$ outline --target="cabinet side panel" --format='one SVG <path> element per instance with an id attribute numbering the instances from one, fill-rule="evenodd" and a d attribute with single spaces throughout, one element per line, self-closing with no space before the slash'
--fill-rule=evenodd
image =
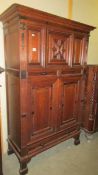
<path id="1" fill-rule="evenodd" d="M 86 70 L 84 78 L 82 82 L 82 86 L 84 86 L 84 93 L 82 93 L 82 106 L 81 110 L 82 109 L 81 113 L 82 125 L 83 127 L 86 131 L 91 133 L 94 132 L 94 131 L 96 127 L 96 121 L 97 117 L 96 119 L 97 109 L 97 97 L 98 99 L 97 90 L 97 75 L 98 67 L 94 65 L 90 65 L 89 67 L 89 64 Z"/>
<path id="2" fill-rule="evenodd" d="M 13 143 L 19 147 L 20 147 L 20 82 L 18 77 L 14 76 L 13 75 L 9 73 L 8 75 L 7 73 L 7 99 L 8 115 L 8 130 L 9 138 Z"/>
<path id="3" fill-rule="evenodd" d="M 98 131 L 98 65 L 97 68 L 96 75 L 96 79 L 95 92 L 95 125 L 94 128 L 95 126 L 94 130 L 97 131 Z"/>
<path id="4" fill-rule="evenodd" d="M 20 62 L 19 57 L 19 41 L 18 37 L 19 39 L 18 34 L 19 36 L 18 32 L 18 28 L 17 25 L 14 24 L 14 25 L 9 24 L 9 26 L 5 27 L 4 33 L 5 37 L 4 36 L 5 44 L 5 57 L 6 67 L 9 68 L 19 69 Z"/>

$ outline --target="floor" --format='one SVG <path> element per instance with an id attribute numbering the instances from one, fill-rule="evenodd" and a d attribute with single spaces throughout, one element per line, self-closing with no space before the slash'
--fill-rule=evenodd
<path id="1" fill-rule="evenodd" d="M 28 165 L 29 171 L 28 175 L 98 175 L 98 133 L 96 133 L 93 135 L 88 137 L 86 136 L 85 135 L 83 131 L 80 138 L 81 140 L 81 144 L 77 146 L 76 147 L 73 143 L 73 139 L 71 139 L 60 144 L 40 154 L 33 158 L 32 159 L 30 163 Z M 3 157 L 4 164 L 3 167 L 4 175 L 19 175 L 19 164 L 17 159 L 15 155 L 14 154 L 9 156 L 5 155 Z"/>

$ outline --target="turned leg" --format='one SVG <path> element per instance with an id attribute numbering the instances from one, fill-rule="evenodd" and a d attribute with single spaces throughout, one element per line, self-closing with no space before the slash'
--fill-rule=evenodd
<path id="1" fill-rule="evenodd" d="M 80 144 L 80 135 L 78 135 L 74 137 L 75 141 L 74 139 L 74 144 L 76 145 Z"/>
<path id="2" fill-rule="evenodd" d="M 19 171 L 20 175 L 24 175 L 28 173 L 28 169 L 27 164 L 26 162 L 20 162 L 20 170 Z"/>
<path id="3" fill-rule="evenodd" d="M 10 155 L 14 153 L 14 152 L 9 143 L 8 144 L 8 150 L 7 151 L 8 155 Z"/>

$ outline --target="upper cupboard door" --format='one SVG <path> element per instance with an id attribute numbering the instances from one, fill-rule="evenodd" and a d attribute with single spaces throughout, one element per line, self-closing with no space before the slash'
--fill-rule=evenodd
<path id="1" fill-rule="evenodd" d="M 75 34 L 73 40 L 73 48 L 72 61 L 72 65 L 82 65 L 86 64 L 87 51 L 88 45 L 88 41 L 85 36 L 79 34 Z"/>
<path id="2" fill-rule="evenodd" d="M 47 33 L 47 59 L 46 63 L 48 67 L 50 65 L 54 66 L 52 65 L 64 66 L 69 64 L 69 57 L 70 41 L 70 34 L 63 29 L 64 30 L 57 28 L 59 29 L 55 28 L 49 28 L 48 26 Z"/>
<path id="3" fill-rule="evenodd" d="M 27 29 L 28 34 L 26 35 L 28 35 L 27 39 L 28 39 L 27 45 L 28 51 L 28 64 L 34 67 L 42 67 L 44 66 L 45 54 L 45 40 L 46 42 L 45 27 L 43 25 L 33 24 L 34 25 L 28 26 L 28 31 Z"/>

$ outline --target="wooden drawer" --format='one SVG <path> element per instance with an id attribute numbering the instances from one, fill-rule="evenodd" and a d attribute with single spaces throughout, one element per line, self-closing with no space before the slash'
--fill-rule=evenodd
<path id="1" fill-rule="evenodd" d="M 51 147 L 57 144 L 58 143 L 59 143 L 66 140 L 67 139 L 74 137 L 76 136 L 74 135 L 78 135 L 80 131 L 79 131 L 78 127 L 80 126 L 76 125 L 75 126 L 67 128 L 67 129 L 57 132 L 49 137 L 44 138 L 39 140 L 35 142 L 32 142 L 28 144 L 28 152 L 30 156 L 31 154 L 31 157 L 34 156 L 39 153 L 45 150 L 46 150 Z"/>

